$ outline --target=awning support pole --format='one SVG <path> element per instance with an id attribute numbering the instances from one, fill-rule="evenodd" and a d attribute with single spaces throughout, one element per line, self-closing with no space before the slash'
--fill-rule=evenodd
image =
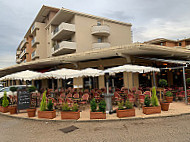
<path id="1" fill-rule="evenodd" d="M 183 77 L 184 85 L 185 97 L 185 101 L 187 105 L 188 103 L 187 99 L 187 95 L 186 82 L 185 71 L 185 67 L 183 67 Z"/>
<path id="2" fill-rule="evenodd" d="M 156 81 L 155 76 L 155 72 L 153 70 L 153 86 L 157 87 L 156 86 L 156 82 L 155 79 Z"/>

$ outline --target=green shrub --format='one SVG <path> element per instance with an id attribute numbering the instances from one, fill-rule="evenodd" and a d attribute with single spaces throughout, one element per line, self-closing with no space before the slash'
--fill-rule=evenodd
<path id="1" fill-rule="evenodd" d="M 70 111 L 71 109 L 68 104 L 69 103 L 63 103 L 62 107 L 62 111 Z"/>
<path id="2" fill-rule="evenodd" d="M 30 86 L 30 88 L 29 86 L 27 90 L 30 92 L 32 92 L 36 91 L 36 87 L 34 86 Z"/>
<path id="3" fill-rule="evenodd" d="M 48 110 L 48 111 L 52 111 L 53 109 L 53 104 L 51 99 L 49 99 L 48 102 L 47 106 Z"/>
<path id="4" fill-rule="evenodd" d="M 128 99 L 125 104 L 126 109 L 132 109 L 133 107 L 133 105 Z"/>
<path id="5" fill-rule="evenodd" d="M 73 103 L 72 111 L 77 112 L 79 110 L 78 105 L 76 102 L 74 105 Z"/>
<path id="6" fill-rule="evenodd" d="M 91 112 L 95 112 L 97 109 L 97 105 L 94 97 L 90 103 L 91 111 Z"/>
<path id="7" fill-rule="evenodd" d="M 46 91 L 44 91 L 41 103 L 40 104 L 40 111 L 46 111 L 47 104 L 46 103 Z"/>
<path id="8" fill-rule="evenodd" d="M 103 99 L 101 102 L 100 100 L 99 107 L 99 111 L 104 113 L 106 109 L 106 103 Z"/>
<path id="9" fill-rule="evenodd" d="M 150 103 L 151 103 L 150 99 L 148 95 L 146 95 L 145 98 L 144 103 L 145 107 L 150 107 Z"/>
<path id="10" fill-rule="evenodd" d="M 124 110 L 124 102 L 123 101 L 119 103 L 118 104 L 118 110 Z"/>
<path id="11" fill-rule="evenodd" d="M 157 88 L 153 87 L 152 92 L 151 102 L 152 106 L 158 106 L 158 99 L 156 93 L 156 89 Z"/>
<path id="12" fill-rule="evenodd" d="M 9 104 L 9 102 L 7 98 L 7 94 L 5 90 L 4 95 L 2 102 L 2 106 L 5 107 L 7 107 Z"/>
<path id="13" fill-rule="evenodd" d="M 166 93 L 167 98 L 168 97 L 172 97 L 173 96 L 172 92 L 168 91 Z"/>
<path id="14" fill-rule="evenodd" d="M 186 84 L 190 84 L 190 78 L 187 78 L 186 82 L 188 83 Z"/>
<path id="15" fill-rule="evenodd" d="M 163 79 L 161 79 L 159 80 L 159 84 L 162 88 L 163 87 L 167 86 L 167 80 Z"/>

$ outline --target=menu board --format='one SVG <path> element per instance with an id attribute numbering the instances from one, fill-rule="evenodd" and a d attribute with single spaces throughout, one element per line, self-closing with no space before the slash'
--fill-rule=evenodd
<path id="1" fill-rule="evenodd" d="M 17 108 L 18 110 L 22 110 L 30 108 L 31 100 L 31 96 L 30 92 L 29 92 L 25 89 L 23 90 L 18 90 L 17 93 Z"/>

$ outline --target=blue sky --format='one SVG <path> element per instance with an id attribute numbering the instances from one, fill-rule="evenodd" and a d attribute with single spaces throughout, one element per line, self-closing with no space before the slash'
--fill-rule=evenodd
<path id="1" fill-rule="evenodd" d="M 33 1 L 25 0 L 0 0 L 0 10 L 1 8 L 0 17 L 0 50 L 1 48 L 0 57 L 0 68 L 10 66 L 15 64 L 15 58 L 16 49 L 19 43 L 22 39 L 40 9 L 42 5 L 54 6 L 60 8 L 62 7 L 95 15 L 132 23 L 133 39 L 134 42 L 138 41 L 141 42 L 155 38 L 160 38 L 160 37 L 172 39 L 181 39 L 190 37 L 190 7 L 189 9 L 190 1 L 188 0 L 124 0 L 84 0 L 31 0 Z"/>

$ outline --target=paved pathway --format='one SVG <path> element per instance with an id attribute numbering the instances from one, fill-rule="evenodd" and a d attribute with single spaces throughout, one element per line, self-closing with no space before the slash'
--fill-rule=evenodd
<path id="1" fill-rule="evenodd" d="M 115 121 L 99 122 L 76 122 L 78 123 L 70 122 L 45 122 L 41 121 L 25 120 L 12 118 L 5 116 L 0 115 L 0 141 L 5 142 L 56 142 L 60 142 L 58 141 L 65 142 L 111 142 L 156 142 L 186 142 L 190 141 L 190 115 L 178 116 L 174 117 L 162 118 L 151 119 L 139 120 Z M 80 128 L 70 133 L 64 133 L 58 130 L 72 125 Z"/>

